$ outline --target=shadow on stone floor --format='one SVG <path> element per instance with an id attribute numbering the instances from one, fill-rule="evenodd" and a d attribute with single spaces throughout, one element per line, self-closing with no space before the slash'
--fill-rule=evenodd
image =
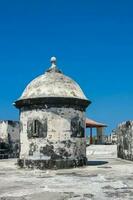
<path id="1" fill-rule="evenodd" d="M 90 160 L 92 161 L 87 161 L 87 165 L 89 166 L 94 165 L 103 165 L 109 163 L 106 161 L 99 161 L 95 160 L 97 161 L 93 160 L 95 161 Z"/>

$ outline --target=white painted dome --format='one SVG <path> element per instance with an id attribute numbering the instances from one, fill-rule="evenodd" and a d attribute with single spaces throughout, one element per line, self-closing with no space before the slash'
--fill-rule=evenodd
<path id="1" fill-rule="evenodd" d="M 21 97 L 20 96 L 20 100 L 23 99 L 35 98 L 52 97 L 59 97 L 74 98 L 83 99 L 87 100 L 87 99 L 80 87 L 77 83 L 70 78 L 61 73 L 61 72 L 56 66 L 56 59 L 57 58 L 53 57 L 51 59 L 52 66 L 42 75 L 36 78 L 28 84 Z"/>

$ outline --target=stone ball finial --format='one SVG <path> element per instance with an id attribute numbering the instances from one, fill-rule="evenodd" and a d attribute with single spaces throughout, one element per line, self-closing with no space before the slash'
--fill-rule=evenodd
<path id="1" fill-rule="evenodd" d="M 56 66 L 56 57 L 52 56 L 54 57 L 51 57 L 50 62 L 51 60 L 51 64 Z"/>
<path id="2" fill-rule="evenodd" d="M 54 57 L 51 57 L 50 62 L 51 60 L 51 68 L 56 68 L 56 57 L 52 56 Z"/>

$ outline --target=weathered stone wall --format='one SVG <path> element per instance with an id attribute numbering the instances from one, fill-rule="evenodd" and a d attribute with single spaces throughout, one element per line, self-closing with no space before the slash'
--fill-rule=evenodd
<path id="1" fill-rule="evenodd" d="M 7 121 L 0 121 L 0 140 L 4 142 L 7 142 L 8 140 L 8 132 L 7 131 L 8 125 Z"/>
<path id="2" fill-rule="evenodd" d="M 133 121 L 128 121 L 121 123 L 118 127 L 116 131 L 118 140 L 118 146 L 117 144 L 118 153 L 118 157 L 119 157 L 123 159 L 132 160 L 133 162 Z"/>
<path id="3" fill-rule="evenodd" d="M 17 121 L 8 121 L 8 124 L 7 131 L 10 135 L 11 142 L 14 143 L 19 143 L 20 141 L 19 126 L 19 122 Z"/>
<path id="4" fill-rule="evenodd" d="M 85 130 L 85 115 L 84 111 L 76 110 L 73 108 L 62 108 L 50 107 L 52 108 L 32 109 L 31 110 L 24 108 L 21 109 L 20 119 L 21 133 L 20 131 L 21 139 L 21 145 L 20 160 L 26 160 L 33 162 L 42 161 L 59 160 L 63 161 L 64 160 L 73 160 L 78 161 L 83 159 L 85 161 L 86 157 L 86 153 Z M 32 126 L 30 125 L 35 120 L 40 123 L 40 131 L 41 135 L 35 136 L 29 134 L 32 133 Z"/>
<path id="5" fill-rule="evenodd" d="M 14 142 L 18 141 L 20 140 L 19 127 L 19 122 L 15 121 L 7 120 L 2 120 L 4 121 L 0 121 L 0 139 L 4 142 L 8 142 L 8 136 L 10 136 L 11 141 Z"/>
<path id="6" fill-rule="evenodd" d="M 10 152 L 9 153 L 10 155 L 8 156 L 14 157 L 18 156 L 19 152 L 20 141 L 19 124 L 19 122 L 18 121 L 4 120 L 2 121 L 0 121 L 0 143 L 5 143 L 9 145 Z"/>

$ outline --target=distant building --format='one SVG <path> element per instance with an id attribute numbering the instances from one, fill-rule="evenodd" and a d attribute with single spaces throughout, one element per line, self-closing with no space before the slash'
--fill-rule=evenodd
<path id="1" fill-rule="evenodd" d="M 123 159 L 132 160 L 133 162 L 133 121 L 127 121 L 125 122 L 124 122 L 118 125 L 117 130 L 116 128 L 116 132 L 118 139 L 118 144 L 117 148 L 118 156 L 119 157 Z"/>
<path id="2" fill-rule="evenodd" d="M 52 66 L 42 75 L 33 80 L 26 88 L 23 93 L 20 99 L 15 102 L 15 106 L 20 109 L 20 122 L 21 132 L 20 130 L 21 147 L 20 156 L 18 164 L 22 167 L 45 169 L 46 168 L 65 168 L 86 165 L 86 151 L 85 128 L 85 111 L 88 105 L 91 103 L 86 97 L 78 84 L 70 78 L 66 76 L 57 68 L 56 63 L 56 58 L 52 56 L 51 60 Z"/>
<path id="3" fill-rule="evenodd" d="M 19 123 L 18 121 L 4 120 L 2 121 L 1 119 L 0 124 L 0 158 L 9 157 L 18 157 L 19 153 L 20 140 L 19 127 Z"/>
<path id="4" fill-rule="evenodd" d="M 104 138 L 104 140 L 105 144 L 117 144 L 117 134 L 115 130 L 114 129 L 110 135 L 106 135 Z"/>

